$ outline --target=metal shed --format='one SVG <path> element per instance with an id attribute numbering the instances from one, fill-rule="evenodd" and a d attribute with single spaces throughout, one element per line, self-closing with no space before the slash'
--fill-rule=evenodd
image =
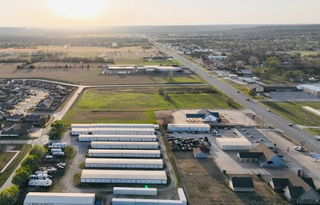
<path id="1" fill-rule="evenodd" d="M 154 135 L 155 133 L 155 129 L 153 128 L 72 128 L 71 133 L 71 135 L 104 135 L 102 134 L 111 135 Z"/>
<path id="2" fill-rule="evenodd" d="M 63 193 L 43 192 L 29 192 L 26 197 L 24 201 L 23 205 L 34 205 L 38 204 L 45 205 L 94 205 L 95 201 L 95 194 L 93 193 Z"/>
<path id="3" fill-rule="evenodd" d="M 140 171 L 132 170 L 83 170 L 81 176 L 81 182 L 84 183 L 112 183 L 139 184 L 167 184 L 167 179 L 166 172 L 164 171 Z"/>
<path id="4" fill-rule="evenodd" d="M 168 130 L 173 132 L 182 131 L 193 131 L 206 132 L 210 132 L 211 128 L 210 125 L 206 124 L 168 124 Z"/>
<path id="5" fill-rule="evenodd" d="M 135 141 L 139 142 L 144 141 L 157 141 L 157 136 L 155 135 L 79 135 L 79 141 Z"/>
<path id="6" fill-rule="evenodd" d="M 159 146 L 158 142 L 102 142 L 95 141 L 91 142 L 91 148 L 96 149 L 158 149 Z"/>
<path id="7" fill-rule="evenodd" d="M 89 149 L 88 154 L 89 157 L 108 157 L 127 158 L 160 158 L 161 154 L 160 150 L 127 150 L 101 149 Z"/>
<path id="8" fill-rule="evenodd" d="M 99 124 L 73 124 L 71 125 L 71 129 L 78 128 L 155 128 L 159 125 L 147 124 L 101 124 L 97 123 Z"/>
<path id="9" fill-rule="evenodd" d="M 114 187 L 113 190 L 113 194 L 124 195 L 135 195 L 152 196 L 156 196 L 157 194 L 157 188 L 141 188 L 123 187 Z"/>
<path id="10" fill-rule="evenodd" d="M 86 158 L 85 162 L 85 166 L 88 168 L 123 168 L 130 169 L 128 168 L 135 169 L 162 169 L 163 167 L 163 160 L 161 159 L 134 159 L 114 158 Z"/>

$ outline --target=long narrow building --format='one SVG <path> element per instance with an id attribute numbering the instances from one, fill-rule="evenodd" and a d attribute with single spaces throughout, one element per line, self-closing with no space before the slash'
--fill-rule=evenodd
<path id="1" fill-rule="evenodd" d="M 79 141 L 90 141 L 88 142 L 95 141 L 127 141 L 140 142 L 157 141 L 157 136 L 155 135 L 79 135 Z"/>
<path id="2" fill-rule="evenodd" d="M 155 133 L 155 129 L 153 128 L 72 128 L 71 131 L 71 135 L 75 136 L 82 135 L 154 135 Z"/>
<path id="3" fill-rule="evenodd" d="M 78 128 L 151 128 L 156 129 L 160 126 L 152 124 L 151 124 L 72 124 L 71 127 L 71 129 Z"/>
<path id="4" fill-rule="evenodd" d="M 161 159 L 134 159 L 114 158 L 86 158 L 85 163 L 85 167 L 88 168 L 114 168 L 135 169 L 162 169 L 163 167 L 163 160 Z"/>
<path id="5" fill-rule="evenodd" d="M 120 149 L 122 150 L 110 149 L 89 149 L 88 154 L 89 157 L 108 157 L 127 158 L 159 158 L 161 157 L 161 153 L 160 150 L 126 150 Z"/>
<path id="6" fill-rule="evenodd" d="M 29 192 L 26 197 L 24 201 L 23 205 L 94 205 L 95 203 L 95 194 L 93 193 L 63 193 L 43 192 Z"/>
<path id="7" fill-rule="evenodd" d="M 166 172 L 164 171 L 149 171 L 121 170 L 86 170 L 86 169 L 82 171 L 81 178 L 81 183 L 114 183 L 118 184 L 120 183 L 129 184 L 167 184 L 167 179 Z"/>
<path id="8" fill-rule="evenodd" d="M 96 149 L 158 149 L 159 147 L 159 146 L 158 142 L 104 142 L 92 141 L 91 144 L 91 148 Z"/>

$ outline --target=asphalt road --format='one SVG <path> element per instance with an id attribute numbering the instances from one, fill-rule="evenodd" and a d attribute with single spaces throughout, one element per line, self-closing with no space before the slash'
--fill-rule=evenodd
<path id="1" fill-rule="evenodd" d="M 267 122 L 280 130 L 293 139 L 298 143 L 304 142 L 304 145 L 310 150 L 317 153 L 320 153 L 320 142 L 316 140 L 314 136 L 307 132 L 301 129 L 294 124 L 293 127 L 289 126 L 292 122 L 274 113 L 267 111 L 267 108 L 262 104 L 251 99 L 248 101 L 246 100 L 248 97 L 240 93 L 237 93 L 236 89 L 225 83 L 217 78 L 213 77 L 194 63 L 190 61 L 178 54 L 166 48 L 159 44 L 154 41 L 149 40 L 154 44 L 161 50 L 179 61 L 192 70 L 210 84 L 216 87 L 236 101 L 248 109 L 251 110 Z"/>

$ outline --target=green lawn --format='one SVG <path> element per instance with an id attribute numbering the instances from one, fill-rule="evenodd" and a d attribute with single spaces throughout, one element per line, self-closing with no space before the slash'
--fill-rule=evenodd
<path id="1" fill-rule="evenodd" d="M 305 129 L 307 130 L 315 135 L 316 135 L 320 136 L 320 128 L 307 128 L 309 129 Z"/>
<path id="2" fill-rule="evenodd" d="M 320 124 L 320 117 L 317 116 L 303 109 L 302 110 L 302 106 L 309 106 L 316 109 L 320 109 L 320 102 L 264 102 L 265 106 L 266 105 L 275 111 L 279 113 L 287 118 L 296 124 L 310 126 L 316 126 Z"/>
<path id="3" fill-rule="evenodd" d="M 0 171 L 2 170 L 13 157 L 16 153 L 14 152 L 3 152 L 1 153 L 0 151 Z"/>
<path id="4" fill-rule="evenodd" d="M 154 111 L 161 110 L 169 110 L 179 108 L 240 108 L 240 105 L 233 103 L 234 107 L 230 107 L 227 102 L 228 97 L 219 92 L 217 93 L 188 93 L 184 92 L 180 94 L 174 92 L 168 94 L 168 99 L 161 95 L 160 96 L 158 89 L 152 88 L 147 89 L 118 91 L 106 90 L 86 90 L 71 109 L 67 113 L 63 119 L 64 123 L 68 125 L 72 123 L 116 123 L 114 122 L 123 123 L 155 123 L 156 121 Z"/>

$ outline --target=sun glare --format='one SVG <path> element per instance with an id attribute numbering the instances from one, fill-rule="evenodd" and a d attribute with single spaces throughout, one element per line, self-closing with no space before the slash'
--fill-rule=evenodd
<path id="1" fill-rule="evenodd" d="M 105 9 L 107 5 L 107 0 L 48 0 L 51 8 L 57 13 L 61 16 L 68 18 L 79 19 L 85 19 L 94 17 L 100 15 Z"/>

